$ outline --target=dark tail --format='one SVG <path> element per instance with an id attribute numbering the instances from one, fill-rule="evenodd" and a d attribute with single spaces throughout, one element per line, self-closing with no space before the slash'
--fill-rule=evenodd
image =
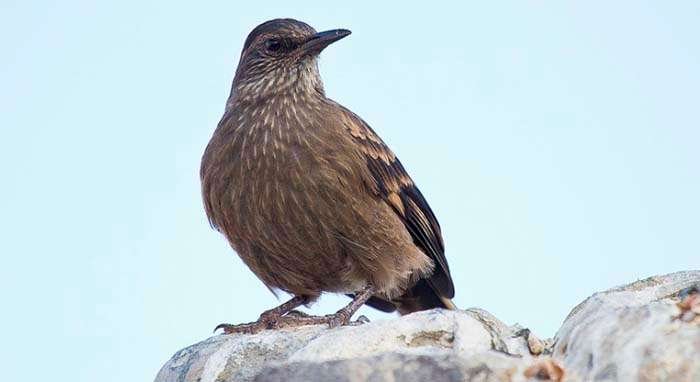
<path id="1" fill-rule="evenodd" d="M 396 310 L 402 315 L 424 310 L 439 308 L 453 310 L 458 309 L 449 298 L 441 296 L 432 287 L 427 280 L 422 279 L 417 282 L 415 286 L 405 292 L 406 293 L 390 302 L 376 297 L 372 297 L 365 303 L 372 307 L 385 312 L 392 312 Z"/>

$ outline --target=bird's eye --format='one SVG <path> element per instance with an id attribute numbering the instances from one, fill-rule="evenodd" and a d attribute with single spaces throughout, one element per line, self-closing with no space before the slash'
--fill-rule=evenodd
<path id="1" fill-rule="evenodd" d="M 273 52 L 279 51 L 282 46 L 281 42 L 279 40 L 275 39 L 269 39 L 264 42 L 268 51 Z"/>

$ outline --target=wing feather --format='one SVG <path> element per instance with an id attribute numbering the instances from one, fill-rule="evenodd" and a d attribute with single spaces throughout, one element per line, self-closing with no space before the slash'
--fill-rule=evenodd
<path id="1" fill-rule="evenodd" d="M 343 124 L 358 143 L 372 177 L 368 182 L 369 188 L 379 197 L 389 204 L 400 218 L 417 246 L 435 262 L 435 270 L 428 280 L 431 286 L 444 297 L 450 298 L 454 297 L 454 288 L 449 269 L 444 253 L 444 245 L 439 224 L 433 212 L 425 199 L 396 156 L 371 128 L 365 121 L 344 107 L 338 105 L 343 111 Z"/>

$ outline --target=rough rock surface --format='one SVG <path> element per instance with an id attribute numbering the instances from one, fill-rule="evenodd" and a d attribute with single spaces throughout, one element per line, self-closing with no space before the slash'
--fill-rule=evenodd
<path id="1" fill-rule="evenodd" d="M 570 374 L 583 381 L 700 381 L 700 299 L 698 294 L 688 294 L 693 287 L 700 288 L 700 271 L 676 273 L 664 276 L 653 277 L 591 296 L 573 310 L 557 333 L 552 356 L 562 363 Z M 679 294 L 687 295 L 682 298 L 683 305 Z M 684 304 L 692 305 L 683 309 Z"/>
<path id="2" fill-rule="evenodd" d="M 572 311 L 553 340 L 542 341 L 518 325 L 508 326 L 483 310 L 475 309 L 456 311 L 435 310 L 417 313 L 391 320 L 372 322 L 364 325 L 331 329 L 319 326 L 263 332 L 256 335 L 218 335 L 179 351 L 163 367 L 156 378 L 157 382 L 295 381 L 512 381 L 700 381 L 700 270 L 653 277 L 591 296 Z"/>

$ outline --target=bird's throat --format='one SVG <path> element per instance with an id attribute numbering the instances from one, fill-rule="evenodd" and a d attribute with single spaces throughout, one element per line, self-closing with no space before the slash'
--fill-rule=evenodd
<path id="1" fill-rule="evenodd" d="M 227 107 L 232 107 L 236 103 L 263 103 L 270 98 L 277 97 L 325 97 L 324 87 L 318 69 L 317 60 L 313 58 L 304 61 L 296 65 L 288 67 L 281 67 L 273 69 L 260 76 L 248 77 L 243 79 L 235 78 Z"/>

